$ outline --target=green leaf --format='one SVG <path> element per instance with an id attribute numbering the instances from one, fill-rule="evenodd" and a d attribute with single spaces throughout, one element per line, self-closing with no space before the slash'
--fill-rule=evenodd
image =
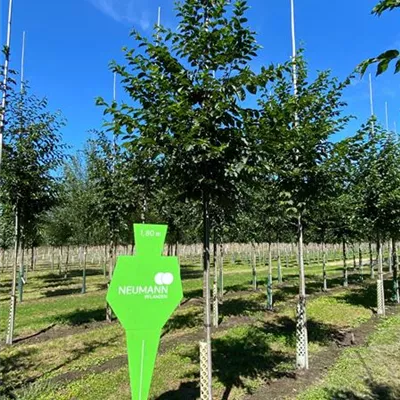
<path id="1" fill-rule="evenodd" d="M 396 62 L 395 73 L 399 73 L 400 71 L 400 60 L 399 60 Z"/>
<path id="2" fill-rule="evenodd" d="M 389 65 L 390 60 L 388 59 L 383 59 L 378 65 L 377 69 L 376 76 L 378 76 L 385 72 L 387 69 Z"/>

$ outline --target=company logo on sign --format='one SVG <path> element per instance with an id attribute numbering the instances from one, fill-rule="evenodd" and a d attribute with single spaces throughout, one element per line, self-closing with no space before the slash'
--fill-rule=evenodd
<path id="1" fill-rule="evenodd" d="M 118 291 L 118 295 L 143 295 L 144 299 L 150 300 L 153 299 L 166 299 L 168 296 L 168 286 L 173 283 L 174 279 L 173 275 L 170 273 L 157 273 L 154 278 L 154 280 L 156 285 L 152 286 L 119 286 Z"/>
<path id="2" fill-rule="evenodd" d="M 159 285 L 171 285 L 173 282 L 174 278 L 172 274 L 170 273 L 157 273 L 154 279 L 156 284 Z"/>

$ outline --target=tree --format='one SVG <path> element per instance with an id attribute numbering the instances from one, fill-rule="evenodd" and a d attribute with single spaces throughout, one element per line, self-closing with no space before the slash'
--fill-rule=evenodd
<path id="1" fill-rule="evenodd" d="M 373 129 L 363 128 L 364 135 L 363 140 L 368 151 L 362 152 L 359 163 L 359 169 L 358 192 L 362 200 L 361 217 L 369 222 L 373 236 L 377 244 L 378 258 L 378 278 L 377 282 L 378 302 L 378 314 L 385 314 L 385 300 L 383 286 L 383 244 L 385 240 L 391 240 L 397 236 L 400 211 L 400 199 L 397 185 L 400 179 L 399 162 L 400 153 L 398 141 L 388 132 L 373 120 Z M 393 292 L 397 302 L 398 294 L 397 262 L 393 271 Z"/>
<path id="2" fill-rule="evenodd" d="M 9 105 L 7 111 L 7 124 L 5 134 L 4 158 L 0 178 L 1 194 L 1 203 L 13 208 L 15 223 L 15 233 L 14 237 L 15 249 L 15 259 L 11 294 L 10 315 L 7 338 L 7 344 L 12 344 L 15 317 L 16 301 L 16 285 L 17 263 L 19 248 L 24 249 L 26 239 L 29 233 L 39 222 L 42 215 L 55 203 L 57 196 L 57 178 L 55 174 L 56 169 L 62 164 L 64 157 L 64 146 L 61 141 L 60 131 L 64 124 L 64 120 L 59 113 L 53 113 L 47 110 L 47 100 L 38 98 L 25 92 L 18 94 L 14 92 L 10 96 Z"/>
<path id="3" fill-rule="evenodd" d="M 400 70 L 400 50 L 396 49 L 393 49 L 385 51 L 376 57 L 368 59 L 364 61 L 359 65 L 360 74 L 364 74 L 368 67 L 373 64 L 377 64 L 377 70 L 376 74 L 377 76 L 385 72 L 388 68 L 391 62 L 395 62 L 395 73 L 398 73 Z M 385 11 L 391 11 L 396 8 L 400 8 L 400 4 L 398 0 L 381 0 L 373 9 L 372 13 L 380 17 Z"/>
<path id="4" fill-rule="evenodd" d="M 382 227 L 385 231 L 387 239 L 391 241 L 392 254 L 389 254 L 389 259 L 392 258 L 393 274 L 392 280 L 393 284 L 392 289 L 392 298 L 396 303 L 400 303 L 400 295 L 398 277 L 398 263 L 396 251 L 396 242 L 399 238 L 400 218 L 400 141 L 391 133 L 386 132 L 385 138 L 380 148 L 380 182 L 382 189 L 380 193 L 379 207 L 381 211 L 381 215 L 383 222 Z"/>
<path id="5" fill-rule="evenodd" d="M 347 138 L 335 144 L 332 150 L 331 155 L 327 163 L 327 171 L 330 176 L 330 183 L 332 196 L 323 204 L 326 220 L 325 224 L 333 241 L 342 245 L 343 261 L 343 286 L 348 287 L 347 247 L 350 243 L 354 245 L 354 240 L 360 237 L 360 230 L 365 235 L 368 230 L 368 224 L 359 217 L 358 210 L 361 204 L 357 186 L 359 171 L 358 159 L 364 149 L 360 148 L 360 134 L 357 134 L 353 137 Z"/>
<path id="6" fill-rule="evenodd" d="M 143 50 L 134 55 L 135 50 L 125 50 L 126 66 L 113 65 L 113 69 L 121 76 L 122 82 L 132 101 L 132 105 L 123 104 L 120 108 L 109 106 L 101 99 L 99 101 L 113 117 L 113 125 L 124 132 L 125 146 L 137 154 L 147 152 L 147 159 L 159 160 L 161 183 L 179 195 L 201 205 L 203 217 L 204 291 L 205 302 L 204 317 L 205 334 L 208 347 L 208 395 L 211 399 L 211 341 L 209 273 L 210 267 L 210 206 L 214 205 L 230 212 L 240 194 L 240 182 L 249 177 L 255 164 L 253 157 L 253 131 L 248 127 L 255 121 L 256 111 L 242 106 L 247 94 L 257 92 L 257 78 L 248 65 L 258 49 L 253 31 L 246 27 L 246 1 L 239 0 L 233 4 L 227 0 L 202 1 L 188 0 L 177 5 L 177 15 L 180 21 L 177 32 L 160 27 L 151 41 L 134 32 L 134 37 Z"/>
<path id="7" fill-rule="evenodd" d="M 88 164 L 88 178 L 92 185 L 96 195 L 93 200 L 93 211 L 97 217 L 97 222 L 100 223 L 99 230 L 104 229 L 104 221 L 106 221 L 106 237 L 109 243 L 109 281 L 111 281 L 115 263 L 116 251 L 119 240 L 120 229 L 122 221 L 126 215 L 125 192 L 125 187 L 129 187 L 129 183 L 124 181 L 124 176 L 130 176 L 123 174 L 123 165 L 121 162 L 121 155 L 119 147 L 113 141 L 109 140 L 103 132 L 97 132 L 97 138 L 89 143 L 89 148 L 87 152 Z M 106 311 L 106 319 L 111 322 L 111 310 L 107 304 Z"/>
<path id="8" fill-rule="evenodd" d="M 86 293 L 86 266 L 83 259 L 86 252 L 86 246 L 92 244 L 96 243 L 96 231 L 95 227 L 97 222 L 95 211 L 95 205 L 96 193 L 93 183 L 89 178 L 88 169 L 88 161 L 85 155 L 91 150 L 86 148 L 82 155 L 79 151 L 76 155 L 71 156 L 67 162 L 65 162 L 63 169 L 63 176 L 60 184 L 58 204 L 47 213 L 44 229 L 48 243 L 54 246 L 73 245 L 79 246 L 80 250 L 80 264 L 82 264 L 82 293 Z M 67 277 L 68 272 L 66 263 L 65 277 Z M 61 264 L 59 267 L 61 272 Z"/>
<path id="9" fill-rule="evenodd" d="M 345 103 L 341 99 L 342 91 L 348 82 L 340 83 L 336 78 L 331 78 L 329 72 L 319 72 L 314 82 L 309 83 L 307 66 L 301 54 L 295 60 L 298 70 L 298 82 L 297 93 L 293 95 L 293 85 L 291 71 L 292 63 L 287 64 L 285 71 L 278 76 L 271 90 L 267 86 L 263 91 L 263 95 L 260 104 L 262 108 L 260 132 L 262 136 L 260 145 L 265 153 L 268 161 L 273 167 L 273 174 L 277 182 L 282 198 L 286 198 L 286 208 L 292 217 L 292 221 L 297 227 L 298 256 L 299 264 L 299 297 L 297 323 L 297 337 L 298 353 L 297 364 L 299 368 L 308 368 L 305 283 L 303 252 L 303 231 L 304 215 L 320 197 L 328 195 L 329 189 L 322 166 L 329 154 L 331 146 L 328 140 L 331 135 L 341 130 L 349 118 L 340 116 Z"/>

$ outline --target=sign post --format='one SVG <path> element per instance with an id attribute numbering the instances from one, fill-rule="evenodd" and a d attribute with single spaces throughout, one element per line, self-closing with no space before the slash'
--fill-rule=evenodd
<path id="1" fill-rule="evenodd" d="M 161 334 L 161 330 L 182 299 L 183 295 L 178 258 L 162 256 L 167 229 L 167 225 L 134 224 L 135 250 L 135 256 L 119 256 L 110 286 L 107 295 L 107 301 L 126 331 L 130 381 L 133 400 L 147 400 Z"/>

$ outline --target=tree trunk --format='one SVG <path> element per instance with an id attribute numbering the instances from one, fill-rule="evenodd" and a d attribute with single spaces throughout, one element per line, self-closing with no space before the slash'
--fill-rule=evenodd
<path id="1" fill-rule="evenodd" d="M 108 252 L 107 245 L 108 244 L 104 245 L 104 256 L 103 271 L 103 275 L 105 279 L 107 276 L 106 270 L 108 269 L 106 269 L 107 263 L 107 256 Z"/>
<path id="2" fill-rule="evenodd" d="M 325 241 L 323 241 L 322 246 L 322 266 L 323 284 L 323 291 L 326 292 L 327 290 L 327 280 L 326 261 L 326 246 Z"/>
<path id="3" fill-rule="evenodd" d="M 371 241 L 369 241 L 369 257 L 370 271 L 370 275 L 371 279 L 373 279 L 375 275 L 373 260 L 373 256 L 372 245 Z"/>
<path id="4" fill-rule="evenodd" d="M 398 304 L 400 303 L 400 293 L 399 289 L 398 272 L 398 267 L 397 250 L 395 241 L 392 237 L 392 244 L 391 249 L 392 247 L 392 253 L 390 256 L 392 257 L 393 273 L 393 301 Z"/>
<path id="5" fill-rule="evenodd" d="M 343 285 L 344 287 L 348 287 L 348 277 L 347 262 L 346 243 L 345 239 L 343 237 L 342 242 L 343 261 Z"/>
<path id="6" fill-rule="evenodd" d="M 362 259 L 363 257 L 361 243 L 359 243 L 358 247 L 359 259 L 358 267 L 359 269 L 360 279 L 362 282 L 364 278 L 363 275 L 363 261 Z"/>
<path id="7" fill-rule="evenodd" d="M 31 247 L 31 271 L 34 271 L 35 269 L 35 249 L 33 245 Z"/>
<path id="8" fill-rule="evenodd" d="M 388 258 L 388 265 L 389 273 L 391 273 L 393 272 L 392 257 L 392 250 L 393 252 L 392 246 L 392 242 L 393 241 L 389 240 L 388 248 L 389 253 Z"/>
<path id="9" fill-rule="evenodd" d="M 257 289 L 258 284 L 257 281 L 257 275 L 256 262 L 255 245 L 253 241 L 252 245 L 252 249 L 250 257 L 250 262 L 252 266 L 252 268 L 253 290 L 256 291 Z"/>
<path id="10" fill-rule="evenodd" d="M 19 300 L 22 304 L 23 298 L 24 278 L 24 272 L 25 266 L 24 268 L 25 261 L 24 257 L 25 249 L 24 241 L 22 238 L 21 245 L 21 252 L 19 269 L 18 280 L 18 284 Z"/>
<path id="11" fill-rule="evenodd" d="M 278 283 L 282 283 L 283 279 L 282 278 L 282 271 L 281 260 L 280 243 L 278 238 L 277 245 L 277 254 L 278 278 Z"/>
<path id="12" fill-rule="evenodd" d="M 87 256 L 87 247 L 85 244 L 84 248 L 83 257 L 82 280 L 82 294 L 85 294 L 86 292 L 86 274 Z M 82 261 L 82 247 L 80 247 L 80 264 Z"/>
<path id="13" fill-rule="evenodd" d="M 272 258 L 271 243 L 269 243 L 268 252 L 268 272 L 267 293 L 267 310 L 272 311 L 273 309 L 273 298 L 272 277 Z"/>
<path id="14" fill-rule="evenodd" d="M 224 261 L 223 244 L 221 238 L 220 239 L 220 245 L 219 243 L 220 248 L 219 253 L 220 253 L 219 262 L 219 298 L 221 304 L 223 302 L 224 288 L 224 277 L 223 273 L 224 265 Z"/>
<path id="15" fill-rule="evenodd" d="M 63 257 L 62 252 L 63 254 L 63 247 L 62 244 L 59 248 L 58 263 L 58 267 L 59 275 L 61 276 L 62 259 Z"/>
<path id="16" fill-rule="evenodd" d="M 218 327 L 219 318 L 218 301 L 218 269 L 217 238 L 216 228 L 214 226 L 213 239 L 213 267 L 214 271 L 213 288 L 213 325 L 214 327 Z"/>
<path id="17" fill-rule="evenodd" d="M 203 235 L 204 233 L 203 242 L 203 278 L 204 312 L 204 320 L 205 340 L 207 344 L 207 353 L 208 375 L 208 398 L 212 400 L 212 363 L 211 340 L 211 318 L 210 295 L 210 227 L 209 204 L 209 199 L 207 194 L 203 193 Z"/>
<path id="18" fill-rule="evenodd" d="M 109 287 L 112 279 L 114 266 L 115 260 L 115 246 L 113 240 L 111 240 L 109 248 L 109 273 L 107 285 L 107 290 Z M 107 302 L 106 307 L 106 321 L 111 322 L 112 320 L 112 310 L 109 304 Z"/>
<path id="19" fill-rule="evenodd" d="M 299 213 L 298 218 L 298 249 L 299 271 L 299 299 L 297 307 L 296 324 L 296 365 L 298 369 L 308 369 L 308 333 L 307 329 L 306 306 L 305 277 L 304 259 L 303 250 L 303 234 L 302 217 Z"/>
<path id="20" fill-rule="evenodd" d="M 69 266 L 70 247 L 68 244 L 67 249 L 67 251 L 65 264 L 64 273 L 64 278 L 66 279 L 68 278 Z"/>
<path id="21" fill-rule="evenodd" d="M 12 345 L 13 343 L 14 328 L 15 324 L 16 304 L 17 277 L 18 260 L 19 250 L 20 231 L 19 218 L 19 212 L 18 207 L 16 207 L 15 214 L 15 219 L 14 242 L 14 261 L 12 278 L 12 282 L 10 304 L 8 327 L 6 341 L 6 345 Z"/>
<path id="22" fill-rule="evenodd" d="M 55 247 L 51 246 L 51 270 L 53 273 L 54 269 L 54 248 Z"/>
<path id="23" fill-rule="evenodd" d="M 6 250 L 5 249 L 1 249 L 1 271 L 4 272 L 6 268 L 5 259 L 5 254 Z"/>
<path id="24" fill-rule="evenodd" d="M 378 263 L 378 268 L 377 291 L 377 314 L 380 315 L 385 315 L 385 302 L 384 287 L 383 264 L 383 254 L 382 243 L 379 237 L 377 241 Z"/>

